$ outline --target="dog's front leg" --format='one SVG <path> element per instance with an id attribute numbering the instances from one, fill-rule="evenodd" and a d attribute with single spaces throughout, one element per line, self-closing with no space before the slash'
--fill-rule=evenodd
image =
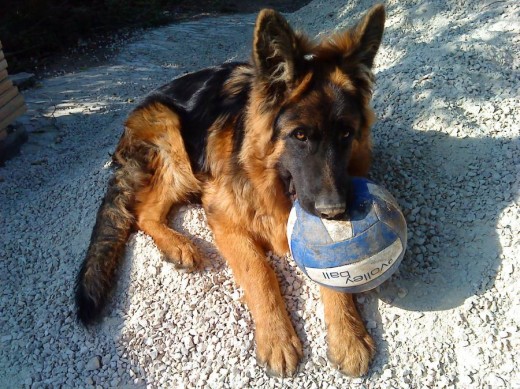
<path id="1" fill-rule="evenodd" d="M 374 342 L 366 330 L 363 322 L 357 310 L 352 294 L 341 293 L 321 286 L 320 290 L 322 299 L 324 306 L 325 322 L 327 327 L 328 349 L 328 358 L 335 366 L 344 373 L 350 376 L 360 376 L 366 373 L 375 350 Z"/>
<path id="2" fill-rule="evenodd" d="M 231 267 L 236 281 L 244 291 L 246 302 L 251 312 L 256 328 L 255 336 L 257 351 L 257 358 L 260 364 L 266 365 L 269 373 L 281 376 L 286 376 L 294 374 L 302 354 L 302 347 L 290 320 L 283 300 L 275 273 L 267 262 L 262 247 L 246 232 L 238 230 L 221 229 L 213 223 L 213 230 L 217 246 Z"/>

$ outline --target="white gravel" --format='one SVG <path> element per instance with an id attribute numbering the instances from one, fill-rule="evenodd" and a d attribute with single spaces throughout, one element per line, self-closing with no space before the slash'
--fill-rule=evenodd
<path id="1" fill-rule="evenodd" d="M 379 289 L 357 296 L 364 317 L 379 349 L 368 376 L 356 379 L 345 378 L 327 363 L 324 326 L 317 288 L 289 261 L 273 258 L 292 317 L 304 345 L 305 355 L 298 375 L 291 379 L 270 378 L 255 363 L 252 322 L 228 269 L 212 245 L 203 212 L 197 207 L 186 208 L 174 221 L 198 242 L 208 257 L 205 270 L 191 274 L 180 273 L 162 259 L 151 239 L 140 232 L 131 237 L 115 301 L 103 324 L 92 330 L 84 330 L 74 320 L 73 282 L 88 243 L 97 208 L 110 173 L 108 158 L 117 143 L 124 117 L 144 93 L 182 73 L 227 60 L 248 58 L 254 15 L 242 15 L 194 21 L 143 32 L 139 38 L 122 44 L 120 54 L 107 65 L 45 80 L 38 88 L 24 92 L 31 111 L 24 119 L 32 134 L 21 155 L 0 169 L 0 206 L 2 237 L 0 248 L 0 388 L 86 387 L 177 387 L 398 388 L 520 388 L 520 238 L 520 92 L 520 3 L 516 1 L 410 1 L 388 1 L 388 22 L 376 69 L 378 83 L 373 102 L 380 119 L 374 128 L 376 153 L 373 176 L 398 197 L 409 224 L 409 249 L 398 273 Z M 371 5 L 372 1 L 317 0 L 287 17 L 301 28 L 314 34 L 345 26 Z"/>

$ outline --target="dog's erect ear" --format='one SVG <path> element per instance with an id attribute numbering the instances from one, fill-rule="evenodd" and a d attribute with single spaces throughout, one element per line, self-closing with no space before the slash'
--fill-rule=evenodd
<path id="1" fill-rule="evenodd" d="M 383 4 L 378 4 L 370 9 L 364 17 L 353 30 L 353 37 L 358 46 L 355 55 L 357 55 L 360 62 L 371 68 L 373 66 L 374 58 L 379 48 L 383 35 L 385 20 L 385 10 Z"/>
<path id="2" fill-rule="evenodd" d="M 379 4 L 371 8 L 356 26 L 343 32 L 336 34 L 328 39 L 323 41 L 318 50 L 321 50 L 322 54 L 329 57 L 336 57 L 340 62 L 342 67 L 345 69 L 356 67 L 360 64 L 364 65 L 369 69 L 373 67 L 374 58 L 379 48 L 383 34 L 385 19 L 385 10 L 383 5 Z"/>
<path id="3" fill-rule="evenodd" d="M 370 68 L 373 66 L 374 58 L 379 48 L 383 35 L 385 20 L 385 10 L 384 5 L 378 4 L 370 9 L 360 22 L 352 29 L 348 32 L 352 41 L 352 49 L 350 53 L 346 53 L 345 59 L 348 61 L 349 57 L 358 61 Z"/>
<path id="4" fill-rule="evenodd" d="M 253 52 L 253 59 L 258 77 L 277 90 L 285 90 L 291 87 L 296 80 L 297 76 L 297 69 L 299 62 L 303 60 L 303 53 L 298 36 L 297 36 L 283 16 L 271 9 L 264 9 L 259 14 L 257 18 L 254 35 Z"/>

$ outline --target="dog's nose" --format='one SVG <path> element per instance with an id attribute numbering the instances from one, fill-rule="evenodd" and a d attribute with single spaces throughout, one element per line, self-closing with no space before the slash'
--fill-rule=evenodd
<path id="1" fill-rule="evenodd" d="M 322 218 L 331 219 L 332 219 L 342 214 L 346 211 L 346 203 L 329 204 L 317 203 L 316 202 L 315 207 L 315 208 Z"/>

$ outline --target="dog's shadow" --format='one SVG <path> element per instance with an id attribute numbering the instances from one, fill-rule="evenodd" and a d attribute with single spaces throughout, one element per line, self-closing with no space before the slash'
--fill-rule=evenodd
<path id="1" fill-rule="evenodd" d="M 399 269 L 390 279 L 374 290 L 358 295 L 362 316 L 369 325 L 377 345 L 377 352 L 374 365 L 369 372 L 370 376 L 381 371 L 388 361 L 388 325 L 398 316 L 416 319 L 426 312 L 449 310 L 459 307 L 471 298 L 485 293 L 494 287 L 495 279 L 501 265 L 502 246 L 512 244 L 510 234 L 502 233 L 510 228 L 503 221 L 504 211 L 514 199 L 514 180 L 510 173 L 513 162 L 513 155 L 509 150 L 512 141 L 487 137 L 454 137 L 439 131 L 419 132 L 410 128 L 404 128 L 397 118 L 388 117 L 381 120 L 374 128 L 375 138 L 374 163 L 371 178 L 386 187 L 398 200 L 408 224 L 408 248 Z M 390 133 L 395 132 L 395 141 L 379 140 L 378 129 Z"/>

